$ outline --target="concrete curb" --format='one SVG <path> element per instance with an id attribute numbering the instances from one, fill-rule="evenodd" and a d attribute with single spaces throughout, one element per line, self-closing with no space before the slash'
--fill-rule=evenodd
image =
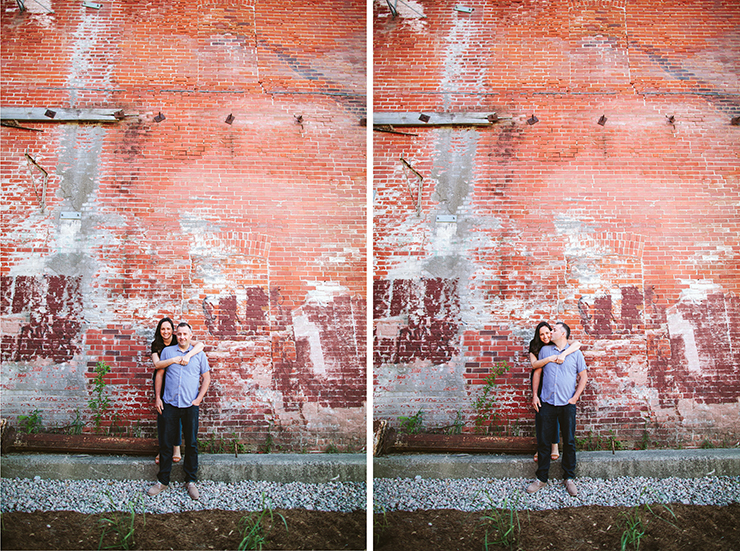
<path id="1" fill-rule="evenodd" d="M 725 449 L 711 449 L 620 451 L 613 453 L 608 451 L 578 452 L 576 475 L 582 477 L 609 479 L 625 476 L 636 477 L 666 478 L 670 477 L 693 478 L 708 476 L 740 476 L 740 448 Z M 373 476 L 377 478 L 413 478 L 418 475 L 424 478 L 442 479 L 477 478 L 531 478 L 535 476 L 536 466 L 531 455 L 522 456 L 500 455 L 474 455 L 460 454 L 450 455 L 424 454 L 420 455 L 398 455 L 373 458 Z M 563 478 L 559 460 L 551 464 L 550 478 Z"/>
<path id="2" fill-rule="evenodd" d="M 244 480 L 260 480 L 278 482 L 326 483 L 330 481 L 347 482 L 366 482 L 366 454 L 245 454 L 238 457 L 228 454 L 200 454 L 198 474 L 200 480 L 209 480 L 229 483 Z M 153 457 L 126 456 L 43 454 L 5 454 L 0 460 L 0 475 L 4 478 L 32 478 L 39 476 L 45 479 L 70 480 L 93 479 L 128 480 L 156 480 L 158 469 Z M 178 482 L 184 481 L 181 462 L 173 466 L 172 480 Z"/>

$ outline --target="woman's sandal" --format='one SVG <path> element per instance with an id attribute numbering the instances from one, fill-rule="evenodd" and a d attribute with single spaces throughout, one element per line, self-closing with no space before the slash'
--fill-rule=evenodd
<path id="1" fill-rule="evenodd" d="M 173 455 L 173 463 L 177 463 L 181 461 L 181 455 L 179 455 L 179 450 L 177 455 Z"/>
<path id="2" fill-rule="evenodd" d="M 155 462 L 158 466 L 159 462 L 160 457 L 158 453 L 157 456 L 155 458 Z"/>

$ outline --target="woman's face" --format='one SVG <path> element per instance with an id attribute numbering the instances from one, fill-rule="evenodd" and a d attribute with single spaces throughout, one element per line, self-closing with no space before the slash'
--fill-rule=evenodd
<path id="1" fill-rule="evenodd" d="M 164 322 L 160 327 L 160 334 L 162 338 L 165 342 L 169 342 L 171 340 L 173 332 L 173 326 L 168 322 Z"/>
<path id="2" fill-rule="evenodd" d="M 540 328 L 539 333 L 540 340 L 545 344 L 549 344 L 551 340 L 551 331 L 548 327 L 544 326 Z"/>

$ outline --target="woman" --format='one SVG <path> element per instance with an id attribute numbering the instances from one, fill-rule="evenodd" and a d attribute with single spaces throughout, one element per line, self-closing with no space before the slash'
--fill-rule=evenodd
<path id="1" fill-rule="evenodd" d="M 536 369 L 541 369 L 549 362 L 563 363 L 564 358 L 571 353 L 581 348 L 581 344 L 577 342 L 570 344 L 567 349 L 559 355 L 551 355 L 542 359 L 537 359 L 541 348 L 551 342 L 551 326 L 546 322 L 540 322 L 536 328 L 534 338 L 530 341 L 529 348 L 529 357 L 532 367 L 530 382 Z M 536 411 L 535 417 L 536 431 L 536 436 L 538 444 L 542 441 L 544 437 L 541 433 L 542 425 L 539 411 Z M 559 457 L 558 441 L 552 443 L 551 454 L 551 460 L 556 461 Z M 542 378 L 540 378 L 539 389 L 532 389 L 539 397 L 542 386 Z M 537 461 L 537 452 L 534 456 L 534 461 Z M 557 431 L 559 435 L 559 425 Z"/>
<path id="2" fill-rule="evenodd" d="M 174 333 L 175 324 L 168 316 L 159 321 L 158 325 L 155 331 L 155 337 L 151 344 L 151 356 L 155 369 L 153 376 L 153 385 L 157 377 L 161 378 L 161 390 L 160 397 L 164 396 L 165 383 L 165 379 L 164 375 L 167 367 L 175 363 L 187 364 L 191 357 L 204 349 L 203 343 L 193 342 L 193 347 L 185 356 L 174 358 L 167 360 L 160 360 L 160 356 L 164 348 L 170 346 L 178 344 L 177 337 Z M 163 416 L 158 411 L 157 423 L 158 435 L 159 443 L 163 441 L 164 429 Z M 178 431 L 178 443 L 173 449 L 173 462 L 177 463 L 181 460 L 180 443 L 180 431 Z M 155 463 L 159 464 L 159 453 L 155 459 Z"/>

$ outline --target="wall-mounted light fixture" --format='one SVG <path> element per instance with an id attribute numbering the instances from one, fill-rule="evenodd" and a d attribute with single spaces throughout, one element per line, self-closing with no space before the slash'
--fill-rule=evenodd
<path id="1" fill-rule="evenodd" d="M 606 119 L 605 115 L 602 115 L 597 122 L 597 124 L 603 127 L 606 123 L 607 121 L 607 117 Z"/>
<path id="2" fill-rule="evenodd" d="M 158 115 L 155 116 L 153 120 L 158 123 L 159 123 L 166 119 L 166 117 L 161 113 L 163 112 L 158 112 Z"/>
<path id="3" fill-rule="evenodd" d="M 229 114 L 225 120 L 225 121 L 227 124 L 232 125 L 235 118 L 233 115 L 234 114 Z"/>
<path id="4" fill-rule="evenodd" d="M 539 120 L 534 114 L 525 122 L 529 125 L 533 125 L 539 122 Z"/>

